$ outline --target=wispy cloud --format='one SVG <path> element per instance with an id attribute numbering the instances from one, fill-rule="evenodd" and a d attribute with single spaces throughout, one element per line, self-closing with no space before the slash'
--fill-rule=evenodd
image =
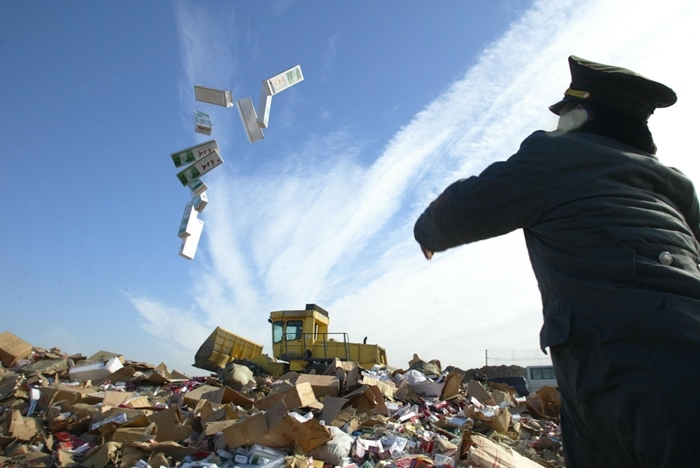
<path id="1" fill-rule="evenodd" d="M 323 72 L 324 76 L 323 79 L 327 79 L 328 74 L 330 73 L 334 62 L 336 57 L 337 49 L 337 43 L 340 37 L 340 33 L 335 33 L 328 38 L 326 45 L 326 49 L 324 54 L 323 63 Z"/>
<path id="2" fill-rule="evenodd" d="M 376 142 L 365 142 L 343 128 L 325 135 L 309 134 L 306 145 L 276 161 L 279 168 L 274 175 L 239 175 L 223 172 L 213 177 L 209 188 L 217 202 L 208 207 L 206 231 L 195 269 L 200 280 L 194 294 L 201 326 L 192 326 L 186 343 L 201 342 L 209 331 L 206 327 L 225 323 L 256 342 L 269 343 L 265 319 L 270 310 L 303 307 L 306 302 L 316 302 L 330 310 L 334 331 L 347 331 L 356 342 L 364 336 L 387 347 L 392 364 L 403 367 L 414 352 L 459 366 L 480 365 L 486 348 L 536 348 L 541 321 L 539 298 L 520 232 L 459 248 L 425 263 L 412 237 L 412 224 L 427 203 L 452 180 L 479 172 L 483 167 L 516 151 L 520 141 L 536 128 L 552 129 L 556 123 L 545 107 L 559 99 L 569 81 L 566 57 L 573 53 L 593 60 L 624 65 L 670 83 L 681 78 L 677 91 L 695 92 L 690 81 L 677 76 L 689 67 L 663 55 L 679 46 L 679 37 L 700 18 L 699 7 L 692 1 L 656 8 L 656 2 L 603 0 L 586 2 L 539 1 L 503 37 L 482 53 L 478 63 L 388 141 L 369 165 L 362 161 Z M 191 82 L 200 52 L 208 53 L 191 23 L 179 20 L 186 80 Z M 173 316 L 193 325 L 190 314 L 155 301 L 131 298 L 147 324 Z M 683 116 L 668 111 L 659 124 L 668 134 L 676 133 Z M 328 50 L 334 52 L 337 36 L 331 37 Z M 675 70 L 662 73 L 656 61 Z M 692 170 L 700 182 L 700 170 L 695 162 Z M 644 23 L 644 32 L 635 28 Z"/>

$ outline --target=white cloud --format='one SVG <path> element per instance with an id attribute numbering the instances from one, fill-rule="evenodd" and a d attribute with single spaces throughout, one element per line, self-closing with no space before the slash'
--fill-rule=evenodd
<path id="1" fill-rule="evenodd" d="M 328 38 L 326 45 L 326 49 L 323 62 L 323 71 L 324 77 L 321 79 L 327 79 L 325 78 L 330 72 L 337 53 L 337 44 L 340 37 L 340 33 L 335 33 Z"/>
<path id="2" fill-rule="evenodd" d="M 211 179 L 210 189 L 217 203 L 207 208 L 207 222 L 197 269 L 198 289 L 193 293 L 208 326 L 221 325 L 260 343 L 270 343 L 266 317 L 270 310 L 303 308 L 306 302 L 315 302 L 331 311 L 331 331 L 347 331 L 355 342 L 365 337 L 386 347 L 392 365 L 403 367 L 414 353 L 465 368 L 483 365 L 485 349 L 536 348 L 541 321 L 539 297 L 520 232 L 454 249 L 426 263 L 412 237 L 412 224 L 425 205 L 452 180 L 478 172 L 489 163 L 514 153 L 522 139 L 535 129 L 552 129 L 556 122 L 546 107 L 560 98 L 569 81 L 566 56 L 574 54 L 597 61 L 622 65 L 669 84 L 680 93 L 679 105 L 652 117 L 651 126 L 663 151 L 668 148 L 669 159 L 700 183 L 700 165 L 686 157 L 693 145 L 691 128 L 698 99 L 692 81 L 692 61 L 681 52 L 697 42 L 696 29 L 700 8 L 695 1 L 675 2 L 601 0 L 585 2 L 539 1 L 501 39 L 485 50 L 477 64 L 394 135 L 371 165 L 363 165 L 359 157 L 371 145 L 342 130 L 326 135 L 310 135 L 306 146 L 282 160 L 278 175 L 257 176 L 222 173 Z M 191 325 L 188 312 L 137 298 L 131 300 L 148 323 L 176 316 Z M 193 60 L 201 49 L 194 29 L 180 20 L 184 63 Z M 210 330 L 202 326 L 188 330 L 187 343 L 201 343 Z M 165 330 L 163 338 L 181 338 L 176 330 Z"/>

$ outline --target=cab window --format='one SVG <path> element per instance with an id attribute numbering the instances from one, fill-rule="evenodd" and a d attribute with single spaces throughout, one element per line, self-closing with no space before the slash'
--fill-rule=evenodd
<path id="1" fill-rule="evenodd" d="M 278 343 L 282 341 L 284 329 L 284 322 L 282 321 L 275 321 L 272 325 L 273 343 Z"/>
<path id="2" fill-rule="evenodd" d="M 301 339 L 302 335 L 302 328 L 303 322 L 300 320 L 291 320 L 286 322 L 285 339 L 289 341 Z"/>

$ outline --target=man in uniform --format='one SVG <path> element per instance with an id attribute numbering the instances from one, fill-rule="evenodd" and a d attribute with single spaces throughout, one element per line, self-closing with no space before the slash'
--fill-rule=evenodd
<path id="1" fill-rule="evenodd" d="M 561 422 L 567 467 L 700 467 L 700 444 L 697 440 L 697 395 L 700 390 L 700 215 L 694 184 L 678 170 L 660 164 L 647 121 L 655 109 L 674 105 L 677 96 L 671 89 L 631 71 L 570 56 L 569 63 L 572 80 L 562 100 L 549 108 L 561 118 L 556 132 L 537 131 L 523 141 L 518 152 L 505 161 L 493 163 L 479 175 L 456 181 L 431 203 L 415 224 L 414 235 L 427 259 L 438 251 L 523 229 L 531 263 L 541 291 L 544 321 L 540 336 L 541 349 L 550 349 L 562 399 Z"/>

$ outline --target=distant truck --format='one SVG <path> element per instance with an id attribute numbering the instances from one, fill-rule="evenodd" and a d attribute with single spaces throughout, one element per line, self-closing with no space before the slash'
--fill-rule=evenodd
<path id="1" fill-rule="evenodd" d="M 554 370 L 553 365 L 540 365 L 538 366 L 529 366 L 525 368 L 526 374 L 525 378 L 527 381 L 528 387 L 530 392 L 535 392 L 545 386 L 549 386 L 558 388 L 558 384 Z"/>
<path id="2" fill-rule="evenodd" d="M 232 361 L 248 361 L 260 366 L 271 375 L 280 375 L 289 371 L 322 373 L 335 359 L 358 362 L 361 367 L 369 369 L 376 365 L 387 365 L 386 349 L 376 344 L 358 343 L 350 342 L 347 333 L 343 332 L 332 333 L 328 331 L 330 321 L 328 312 L 316 304 L 306 304 L 305 309 L 274 311 L 270 313 L 269 321 L 272 331 L 272 359 L 262 353 L 263 346 L 223 329 L 218 326 L 201 346 L 195 355 L 195 367 L 213 371 L 219 371 Z"/>

